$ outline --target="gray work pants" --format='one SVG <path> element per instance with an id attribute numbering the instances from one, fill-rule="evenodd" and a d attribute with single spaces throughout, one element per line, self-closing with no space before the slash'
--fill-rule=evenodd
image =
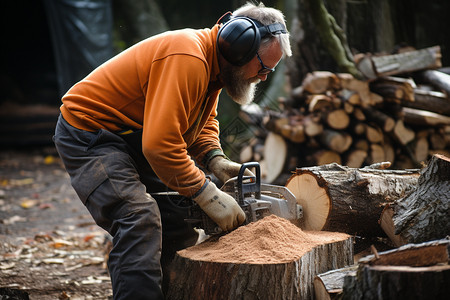
<path id="1" fill-rule="evenodd" d="M 167 187 L 158 179 L 142 154 L 140 133 L 123 136 L 104 130 L 100 130 L 94 133 L 76 129 L 70 125 L 60 116 L 55 130 L 54 143 L 59 154 L 71 179 L 71 184 L 97 224 L 113 236 L 113 247 L 109 256 L 108 266 L 112 282 L 114 299 L 163 299 L 163 292 L 167 287 L 167 276 L 162 281 L 162 271 L 167 275 L 170 262 L 176 251 L 194 244 L 197 239 L 197 233 L 184 220 L 187 209 L 180 204 L 187 200 L 180 196 L 176 198 L 165 196 L 155 198 L 149 194 L 168 191 Z M 175 205 L 173 201 L 179 201 L 180 205 Z"/>

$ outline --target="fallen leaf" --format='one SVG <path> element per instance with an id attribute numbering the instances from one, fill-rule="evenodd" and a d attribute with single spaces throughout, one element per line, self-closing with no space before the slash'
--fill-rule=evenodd
<path id="1" fill-rule="evenodd" d="M 0 263 L 0 268 L 1 270 L 5 270 L 9 269 L 14 268 L 15 264 L 14 262 L 9 262 L 11 263 Z"/>
<path id="2" fill-rule="evenodd" d="M 54 163 L 55 160 L 53 156 L 51 155 L 49 155 L 45 157 L 44 160 L 44 164 L 48 164 L 47 165 Z"/>
<path id="3" fill-rule="evenodd" d="M 32 207 L 39 203 L 39 201 L 38 200 L 30 199 L 25 199 L 21 201 L 20 206 L 23 208 L 27 209 Z"/>
<path id="4" fill-rule="evenodd" d="M 50 203 L 43 203 L 39 205 L 39 209 L 43 210 L 44 209 L 49 209 L 55 207 Z"/>
<path id="5" fill-rule="evenodd" d="M 60 248 L 66 246 L 72 246 L 73 244 L 72 242 L 61 239 L 54 239 L 53 242 L 55 242 L 51 245 L 55 248 Z"/>
<path id="6" fill-rule="evenodd" d="M 23 217 L 21 217 L 17 215 L 13 216 L 8 219 L 3 220 L 3 224 L 7 225 L 11 225 L 17 222 L 23 222 L 27 221 L 27 219 Z"/>

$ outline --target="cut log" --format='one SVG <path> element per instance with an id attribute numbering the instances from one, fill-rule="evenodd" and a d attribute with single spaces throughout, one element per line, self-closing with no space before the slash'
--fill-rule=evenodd
<path id="1" fill-rule="evenodd" d="M 353 116 L 356 120 L 361 121 L 365 121 L 366 119 L 366 117 L 362 109 L 358 107 L 356 107 L 353 112 Z"/>
<path id="2" fill-rule="evenodd" d="M 442 150 L 446 148 L 447 146 L 446 138 L 444 133 L 438 131 L 434 131 L 429 137 L 430 142 L 431 146 L 431 149 L 438 150 Z"/>
<path id="3" fill-rule="evenodd" d="M 307 160 L 309 165 L 316 166 L 324 165 L 332 163 L 336 163 L 341 164 L 341 156 L 337 153 L 335 151 L 327 150 L 321 150 L 317 151 L 314 151 L 314 153 L 310 155 L 308 155 Z"/>
<path id="4" fill-rule="evenodd" d="M 350 74 L 346 73 L 341 73 L 337 75 L 340 81 L 340 86 L 342 89 L 346 89 L 352 91 L 357 91 L 360 97 L 360 103 L 353 103 L 365 107 L 369 106 L 372 102 L 371 96 L 371 92 L 369 87 L 369 83 L 366 81 L 362 81 L 355 78 Z"/>
<path id="5" fill-rule="evenodd" d="M 437 70 L 426 70 L 422 72 L 421 73 L 421 78 L 425 81 L 432 84 L 433 85 L 443 91 L 448 95 L 450 95 L 450 75 L 444 73 Z"/>
<path id="6" fill-rule="evenodd" d="M 362 167 L 367 157 L 367 151 L 356 149 L 351 151 L 350 151 L 347 156 L 346 163 L 345 165 L 351 168 L 358 168 Z"/>
<path id="7" fill-rule="evenodd" d="M 281 174 L 283 170 L 287 163 L 288 155 L 288 146 L 286 142 L 280 135 L 270 132 L 269 132 L 266 138 L 264 145 L 264 159 L 266 163 L 267 171 L 267 177 L 263 178 L 264 182 L 271 183 Z"/>
<path id="8" fill-rule="evenodd" d="M 353 128 L 353 132 L 357 135 L 361 135 L 365 134 L 366 130 L 366 124 L 362 122 L 357 122 L 351 127 Z"/>
<path id="9" fill-rule="evenodd" d="M 173 262 L 167 299 L 231 299 L 311 299 L 313 295 L 313 281 L 315 276 L 330 270 L 343 267 L 352 263 L 353 255 L 352 239 L 348 234 L 325 232 L 307 232 L 302 230 L 288 221 L 273 215 L 241 227 L 230 233 L 219 238 L 213 238 L 195 246 L 177 252 Z"/>
<path id="10" fill-rule="evenodd" d="M 371 91 L 373 91 L 385 97 L 390 98 L 403 99 L 410 102 L 415 100 L 414 95 L 414 90 L 416 86 L 415 82 L 412 79 L 406 78 L 388 76 L 386 77 L 382 77 L 371 83 L 370 86 Z"/>
<path id="11" fill-rule="evenodd" d="M 373 299 L 421 299 L 425 300 L 432 299 L 447 299 L 450 292 L 450 270 L 448 249 L 450 248 L 450 242 L 447 238 L 443 240 L 433 241 L 421 244 L 409 244 L 399 248 L 371 255 L 360 260 L 356 274 L 350 274 L 344 278 L 344 284 L 341 299 L 355 300 L 366 299 L 372 300 Z"/>
<path id="12" fill-rule="evenodd" d="M 284 115 L 280 114 L 277 115 L 273 114 L 268 114 L 264 119 L 263 124 L 267 130 L 271 131 L 282 136 L 287 139 L 295 143 L 301 143 L 305 141 L 305 130 L 303 125 L 301 121 L 293 120 L 293 121 L 288 117 Z"/>
<path id="13" fill-rule="evenodd" d="M 349 115 L 353 113 L 354 109 L 354 106 L 348 102 L 344 102 L 343 107 L 344 111 L 348 114 L 349 114 Z"/>
<path id="14" fill-rule="evenodd" d="M 330 149 L 338 153 L 342 153 L 349 149 L 350 146 L 352 142 L 352 138 L 348 133 L 340 131 L 336 131 L 328 129 L 324 130 L 320 137 L 321 142 L 329 149 Z"/>
<path id="15" fill-rule="evenodd" d="M 308 108 L 309 112 L 316 112 L 330 110 L 333 108 L 333 103 L 331 97 L 328 96 L 323 94 L 315 94 L 313 95 L 309 95 L 307 101 L 309 104 Z"/>
<path id="16" fill-rule="evenodd" d="M 329 127 L 333 129 L 340 130 L 346 129 L 349 125 L 350 123 L 350 119 L 347 113 L 344 109 L 337 109 L 325 113 L 324 116 L 325 120 Z"/>
<path id="17" fill-rule="evenodd" d="M 385 160 L 386 161 L 390 162 L 393 165 L 396 159 L 395 158 L 395 151 L 394 147 L 391 142 L 390 139 L 385 136 L 385 139 L 382 146 L 383 147 Z"/>
<path id="18" fill-rule="evenodd" d="M 400 142 L 401 145 L 405 145 L 414 140 L 415 136 L 415 132 L 412 130 L 404 126 L 404 124 L 402 120 L 397 120 L 396 124 L 393 131 L 393 135 L 396 140 Z"/>
<path id="19" fill-rule="evenodd" d="M 306 230 L 323 230 L 343 232 L 363 236 L 385 236 L 378 224 L 378 220 L 384 206 L 410 193 L 417 184 L 419 175 L 418 170 L 382 170 L 365 167 L 360 169 L 344 167 L 337 164 L 330 164 L 317 167 L 297 168 L 295 173 L 288 179 L 286 186 L 296 197 L 298 204 L 302 205 L 304 214 L 304 222 L 301 227 Z"/>
<path id="20" fill-rule="evenodd" d="M 247 145 L 241 149 L 239 158 L 240 160 L 240 162 L 248 162 L 253 161 L 253 146 L 251 145 Z"/>
<path id="21" fill-rule="evenodd" d="M 337 96 L 345 103 L 348 103 L 352 105 L 356 105 L 360 106 L 361 104 L 361 99 L 359 94 L 355 91 L 354 91 L 347 89 L 343 89 L 337 92 Z"/>
<path id="22" fill-rule="evenodd" d="M 400 104 L 405 107 L 416 108 L 414 109 L 424 110 L 432 112 L 439 114 L 450 116 L 450 99 L 446 97 L 446 95 L 442 93 L 433 91 L 428 91 L 417 89 L 414 92 L 415 101 L 411 102 L 412 101 L 401 101 Z"/>
<path id="23" fill-rule="evenodd" d="M 315 117 L 311 115 L 307 115 L 302 121 L 304 126 L 305 132 L 307 136 L 312 137 L 319 135 L 323 132 L 323 126 L 320 121 L 320 117 Z"/>
<path id="24" fill-rule="evenodd" d="M 429 144 L 427 138 L 428 137 L 422 137 L 417 139 L 414 143 L 413 148 L 413 153 L 417 162 L 424 162 L 428 159 L 429 149 Z"/>
<path id="25" fill-rule="evenodd" d="M 383 210 L 380 220 L 381 226 L 390 239 L 398 246 L 408 243 L 418 243 L 430 240 L 443 238 L 450 233 L 450 224 L 449 220 L 450 210 L 450 159 L 442 155 L 434 155 L 430 161 L 427 167 L 421 170 L 418 185 L 411 194 L 398 199 Z"/>
<path id="26" fill-rule="evenodd" d="M 325 273 L 317 275 L 314 279 L 315 300 L 327 300 L 338 299 L 338 297 L 343 291 L 344 280 L 345 276 L 355 276 L 357 269 L 358 265 L 353 265 L 351 266 L 342 268 L 334 270 L 329 271 Z"/>
<path id="27" fill-rule="evenodd" d="M 336 74 L 326 71 L 316 71 L 311 73 L 308 73 L 302 83 L 302 87 L 304 91 L 306 91 L 311 94 L 319 94 L 323 93 L 328 90 L 337 89 L 339 86 L 339 79 Z"/>
<path id="28" fill-rule="evenodd" d="M 404 107 L 402 110 L 402 113 L 404 117 L 404 122 L 410 124 L 418 125 L 433 126 L 441 126 L 450 125 L 450 117 L 442 115 L 427 111 Z"/>
<path id="29" fill-rule="evenodd" d="M 395 123 L 394 119 L 379 110 L 374 109 L 370 107 L 364 108 L 364 112 L 367 117 L 367 119 L 372 121 L 376 123 L 384 132 L 389 132 L 393 130 L 395 126 Z"/>
<path id="30" fill-rule="evenodd" d="M 355 56 L 357 67 L 366 78 L 373 79 L 380 77 L 416 71 L 420 70 L 440 68 L 442 66 L 441 59 L 441 51 L 439 46 L 435 46 L 419 50 L 406 52 L 397 54 L 377 56 L 367 55 Z"/>
<path id="31" fill-rule="evenodd" d="M 369 154 L 366 160 L 366 161 L 369 165 L 382 162 L 387 161 L 385 155 L 384 147 L 379 144 L 374 143 L 370 145 Z"/>
<path id="32" fill-rule="evenodd" d="M 365 127 L 366 133 L 366 137 L 369 142 L 374 143 L 380 143 L 382 142 L 384 138 L 383 131 L 378 126 L 374 126 L 366 125 L 366 129 Z"/>
<path id="33" fill-rule="evenodd" d="M 282 135 L 286 137 L 290 140 L 295 143 L 303 143 L 305 140 L 306 139 L 305 134 L 305 130 L 303 125 L 301 124 L 297 124 L 290 127 L 289 126 L 289 131 L 286 131 L 286 127 L 285 125 L 284 130 L 281 131 Z"/>

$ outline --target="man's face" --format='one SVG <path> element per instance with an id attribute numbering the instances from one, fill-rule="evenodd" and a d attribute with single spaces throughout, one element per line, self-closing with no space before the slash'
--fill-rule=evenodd
<path id="1" fill-rule="evenodd" d="M 221 77 L 225 88 L 230 97 L 237 103 L 241 105 L 248 104 L 253 101 L 256 90 L 256 85 L 261 81 L 266 81 L 268 74 L 264 68 L 274 68 L 279 62 L 281 60 L 282 54 L 278 41 L 276 39 L 262 52 L 258 54 L 260 59 L 256 56 L 248 63 L 241 67 L 234 66 L 227 64 L 221 69 Z"/>

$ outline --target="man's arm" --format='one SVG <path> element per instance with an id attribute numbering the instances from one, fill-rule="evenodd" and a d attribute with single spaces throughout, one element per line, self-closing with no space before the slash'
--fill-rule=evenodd
<path id="1" fill-rule="evenodd" d="M 198 102 L 202 100 L 207 88 L 208 80 L 208 74 L 204 62 L 198 58 L 187 55 L 173 55 L 153 63 L 149 77 L 146 98 L 145 111 L 143 125 L 143 152 L 150 165 L 158 176 L 167 186 L 183 195 L 190 196 L 197 192 L 205 182 L 205 174 L 197 168 L 187 152 L 187 145 L 182 135 L 190 128 L 193 118 L 190 114 L 195 109 Z"/>

